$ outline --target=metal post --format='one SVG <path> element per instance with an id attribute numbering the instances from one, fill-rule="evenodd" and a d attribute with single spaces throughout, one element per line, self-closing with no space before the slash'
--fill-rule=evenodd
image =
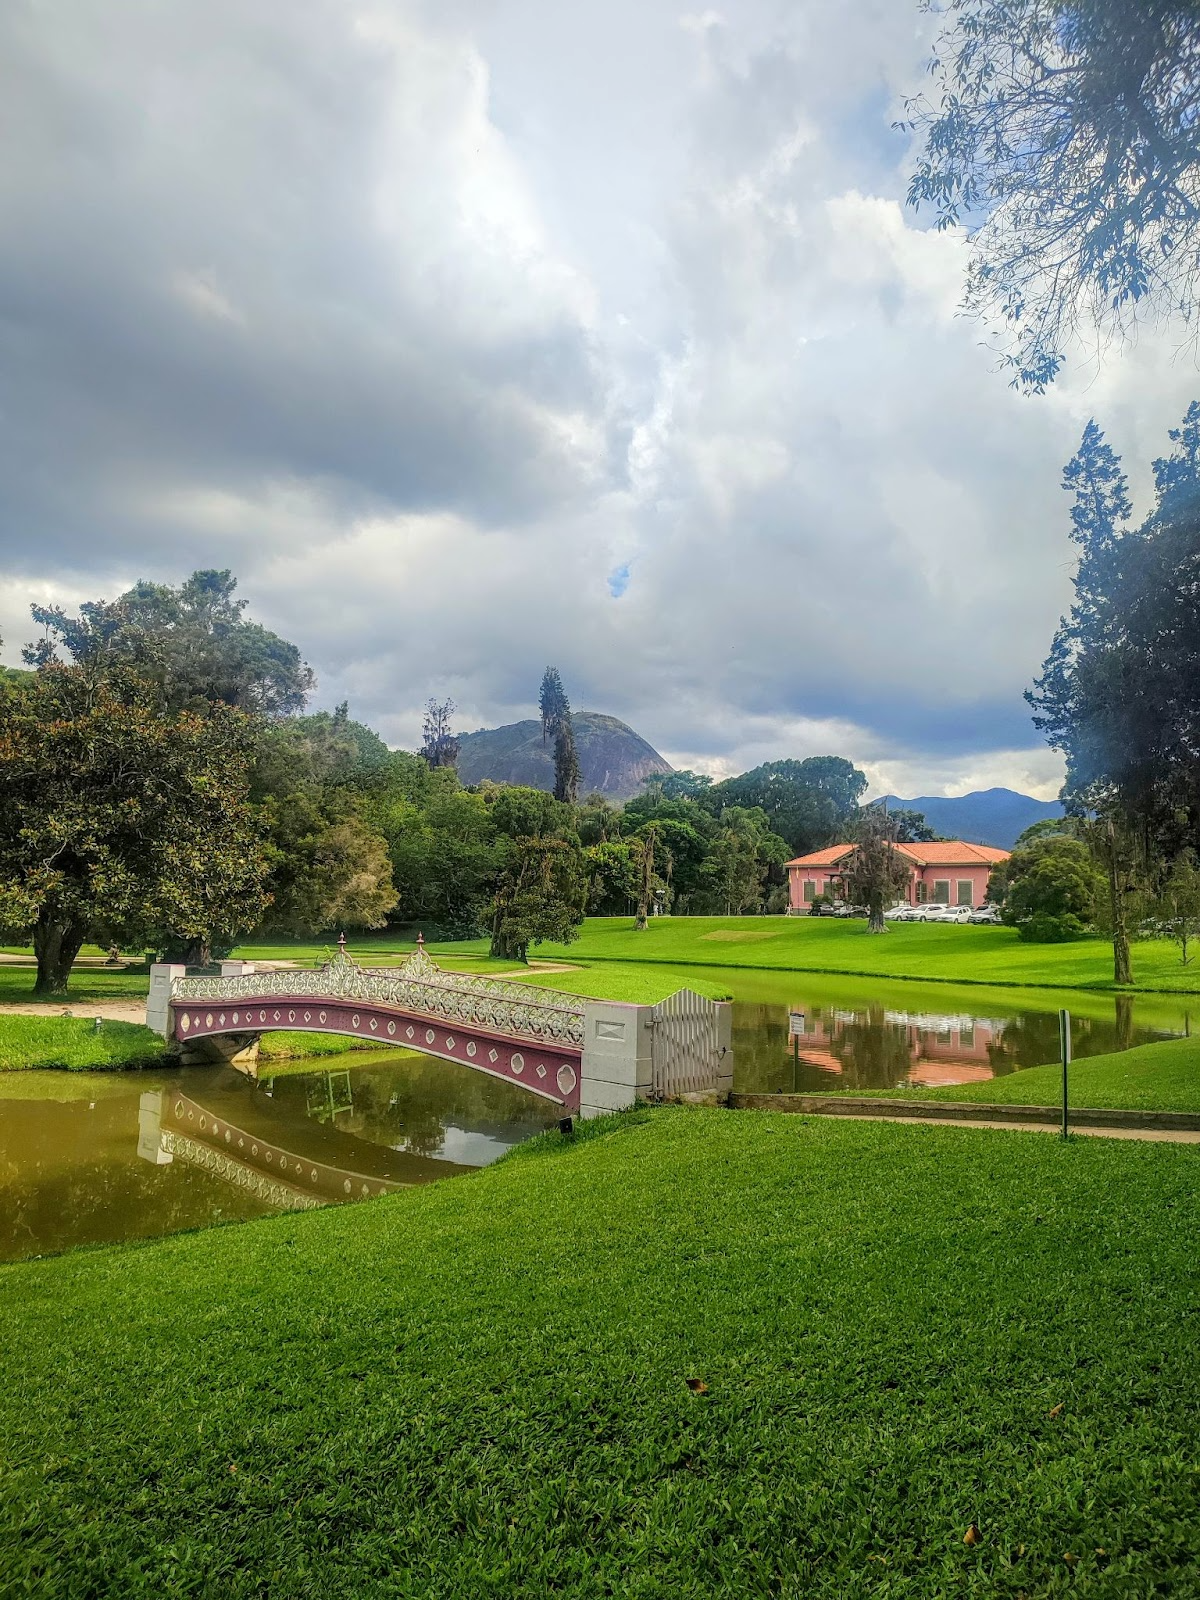
<path id="1" fill-rule="evenodd" d="M 1071 1055 L 1070 1011 L 1062 1008 L 1059 1013 L 1060 1052 L 1062 1065 L 1062 1121 L 1061 1132 L 1064 1139 L 1068 1137 L 1068 1071 Z"/>

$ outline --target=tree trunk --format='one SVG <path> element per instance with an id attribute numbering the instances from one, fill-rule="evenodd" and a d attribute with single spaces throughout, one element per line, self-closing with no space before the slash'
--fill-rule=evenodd
<path id="1" fill-rule="evenodd" d="M 637 907 L 635 931 L 646 931 L 648 926 L 648 908 L 646 900 L 639 896 Z"/>
<path id="2" fill-rule="evenodd" d="M 512 934 L 507 925 L 503 910 L 498 908 L 494 919 L 490 949 L 491 957 L 527 964 L 527 943 L 522 942 Z"/>
<path id="3" fill-rule="evenodd" d="M 190 940 L 186 945 L 183 957 L 184 965 L 206 967 L 212 963 L 212 953 L 211 940 L 209 936 L 199 936 Z"/>
<path id="4" fill-rule="evenodd" d="M 872 894 L 870 898 L 867 932 L 874 934 L 887 934 L 889 931 L 883 915 L 883 907 L 882 896 Z"/>
<path id="5" fill-rule="evenodd" d="M 1109 884 L 1114 962 L 1114 983 L 1118 985 L 1132 985 L 1132 974 L 1125 901 L 1118 857 L 1118 845 L 1114 830 L 1110 823 L 1109 836 Z"/>
<path id="6" fill-rule="evenodd" d="M 70 972 L 84 940 L 86 929 L 80 925 L 69 921 L 61 921 L 48 918 L 39 918 L 34 930 L 33 942 L 37 963 L 37 973 L 34 994 L 40 998 L 67 994 Z"/>

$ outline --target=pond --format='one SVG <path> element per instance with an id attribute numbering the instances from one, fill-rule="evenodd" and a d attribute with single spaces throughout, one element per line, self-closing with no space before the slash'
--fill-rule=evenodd
<path id="1" fill-rule="evenodd" d="M 425 1056 L 395 1050 L 323 1058 L 256 1084 L 231 1069 L 188 1068 L 175 1073 L 28 1073 L 0 1075 L 0 1260 L 11 1260 L 90 1244 L 148 1237 L 286 1210 L 373 1196 L 463 1173 L 490 1163 L 516 1144 L 558 1122 L 559 1108 L 510 1084 Z"/>
<path id="2" fill-rule="evenodd" d="M 142 1238 L 285 1210 L 362 1199 L 470 1171 L 557 1122 L 560 1110 L 514 1085 L 426 1056 L 393 1049 L 293 1064 L 256 1084 L 228 1069 L 186 1069 L 167 1074 L 0 1073 L 0 1261 L 92 1244 Z M 728 978 L 734 997 L 735 1088 L 744 1092 L 828 1091 L 974 1082 L 1057 1058 L 1059 1007 L 1070 1008 L 1076 1058 L 1190 1032 L 1200 998 L 1111 995 L 951 985 L 699 968 L 694 977 L 708 984 Z"/>

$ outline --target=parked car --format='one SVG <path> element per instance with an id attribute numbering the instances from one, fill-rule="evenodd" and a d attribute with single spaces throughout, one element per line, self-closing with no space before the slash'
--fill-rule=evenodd
<path id="1" fill-rule="evenodd" d="M 1001 917 L 997 908 L 990 905 L 983 905 L 973 909 L 966 920 L 972 924 L 991 925 L 997 925 L 1001 923 Z"/>
<path id="2" fill-rule="evenodd" d="M 912 920 L 927 922 L 937 922 L 958 920 L 952 914 L 953 909 L 939 902 L 929 902 L 914 908 Z"/>
<path id="3" fill-rule="evenodd" d="M 885 910 L 883 914 L 885 920 L 892 920 L 901 921 L 908 920 L 909 914 L 913 908 L 906 902 L 900 902 Z"/>

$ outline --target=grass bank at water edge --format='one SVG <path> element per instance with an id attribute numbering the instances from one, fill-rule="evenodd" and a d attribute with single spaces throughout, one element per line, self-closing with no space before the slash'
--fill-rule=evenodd
<path id="1" fill-rule="evenodd" d="M 1199 1150 L 980 1131 L 662 1110 L 591 1124 L 572 1142 L 554 1133 L 472 1177 L 352 1208 L 288 1216 L 131 1248 L 111 1248 L 0 1269 L 7 1380 L 0 1388 L 0 1564 L 14 1593 L 62 1596 L 380 1597 L 763 1596 L 958 1600 L 962 1597 L 1195 1595 L 1200 1486 L 1195 1453 L 1200 1377 L 1195 1355 Z"/>
<path id="2" fill-rule="evenodd" d="M 1068 1073 L 1068 1106 L 1152 1111 L 1169 1110 L 1200 1113 L 1200 1039 L 1190 1038 L 1152 1043 L 1115 1053 L 1072 1061 Z M 1059 1105 L 1062 1097 L 1062 1067 L 1058 1062 L 1014 1072 L 987 1081 L 941 1087 L 853 1091 L 849 1093 L 922 1101 L 939 1100 L 1008 1105 Z"/>

